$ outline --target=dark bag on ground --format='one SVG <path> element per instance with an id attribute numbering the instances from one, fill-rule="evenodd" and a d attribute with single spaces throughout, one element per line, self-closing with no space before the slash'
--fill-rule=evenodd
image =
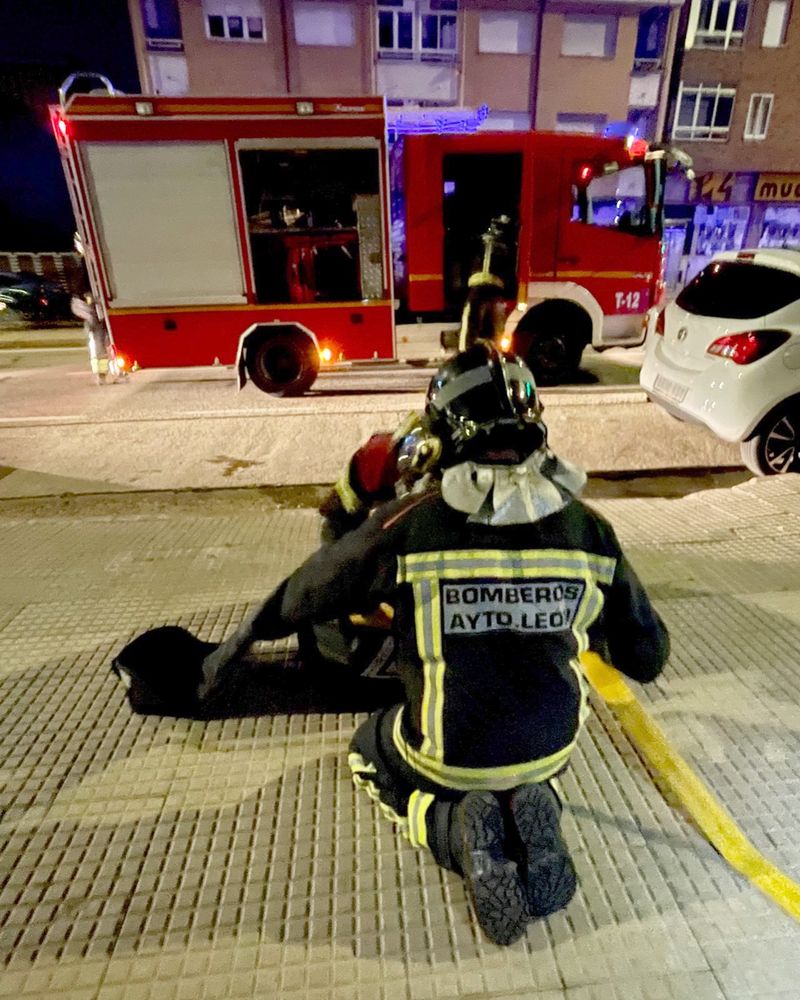
<path id="1" fill-rule="evenodd" d="M 126 688 L 131 709 L 136 713 L 188 717 L 201 715 L 197 691 L 202 679 L 202 664 L 205 657 L 216 648 L 216 644 L 203 642 L 187 630 L 176 626 L 166 626 L 146 631 L 123 648 L 112 661 L 112 668 Z"/>

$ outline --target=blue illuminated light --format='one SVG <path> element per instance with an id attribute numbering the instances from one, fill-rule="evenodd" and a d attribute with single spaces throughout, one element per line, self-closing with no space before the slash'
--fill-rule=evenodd
<path id="1" fill-rule="evenodd" d="M 473 112 L 467 112 L 463 109 L 438 109 L 434 112 L 408 112 L 399 114 L 393 117 L 391 112 L 387 126 L 388 136 L 391 142 L 406 134 L 432 134 L 471 133 L 476 131 L 488 117 L 491 109 L 484 103 Z"/>

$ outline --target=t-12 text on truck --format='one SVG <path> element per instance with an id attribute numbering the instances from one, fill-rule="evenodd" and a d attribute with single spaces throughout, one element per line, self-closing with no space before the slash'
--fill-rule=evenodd
<path id="1" fill-rule="evenodd" d="M 553 380 L 576 369 L 584 346 L 640 345 L 648 312 L 661 295 L 661 227 L 666 160 L 663 152 L 621 139 L 537 132 L 406 135 L 389 150 L 383 98 L 229 98 L 122 95 L 115 93 L 67 94 L 50 112 L 83 245 L 92 290 L 122 365 L 132 368 L 235 364 L 239 377 L 276 396 L 302 393 L 312 385 L 321 366 L 395 359 L 395 317 L 453 321 L 461 314 L 469 278 L 482 256 L 481 236 L 497 217 L 507 219 L 505 246 L 492 268 L 503 279 L 509 313 L 505 342 Z"/>

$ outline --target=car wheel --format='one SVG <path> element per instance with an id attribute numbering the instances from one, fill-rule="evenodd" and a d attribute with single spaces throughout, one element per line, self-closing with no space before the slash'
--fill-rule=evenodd
<path id="1" fill-rule="evenodd" d="M 283 333 L 279 333 L 266 338 L 248 353 L 247 361 L 250 378 L 256 387 L 268 394 L 283 397 L 300 395 L 309 389 L 315 380 L 319 370 L 319 357 L 314 343 L 306 337 Z"/>
<path id="2" fill-rule="evenodd" d="M 762 422 L 754 436 L 740 444 L 742 459 L 747 468 L 755 474 L 761 476 L 776 475 L 792 472 L 800 472 L 800 406 L 796 405 L 790 406 L 781 406 L 772 411 Z"/>

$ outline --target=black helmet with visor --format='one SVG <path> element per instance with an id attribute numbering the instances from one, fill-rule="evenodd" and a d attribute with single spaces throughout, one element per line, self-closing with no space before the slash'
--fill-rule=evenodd
<path id="1" fill-rule="evenodd" d="M 439 369 L 430 384 L 427 396 L 426 411 L 432 431 L 442 440 L 442 465 L 447 465 L 466 460 L 500 464 L 517 464 L 546 444 L 546 429 L 541 419 L 542 409 L 532 372 L 517 355 L 502 352 L 489 341 L 478 341 L 470 348 L 458 354 Z"/>

